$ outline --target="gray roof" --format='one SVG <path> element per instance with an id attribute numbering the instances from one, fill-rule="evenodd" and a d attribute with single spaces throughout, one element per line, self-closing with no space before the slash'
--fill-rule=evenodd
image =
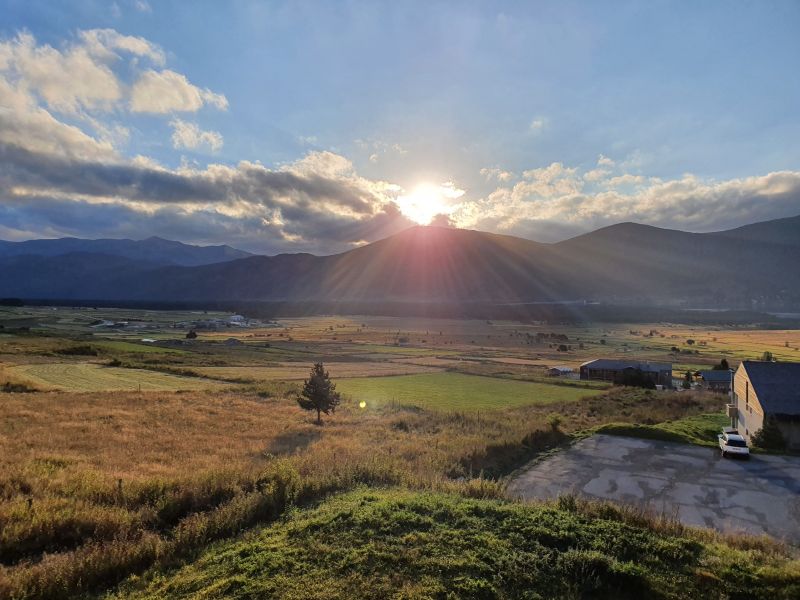
<path id="1" fill-rule="evenodd" d="M 731 379 L 731 371 L 727 370 L 708 370 L 700 371 L 700 374 L 703 379 L 708 382 L 724 382 L 728 383 Z"/>
<path id="2" fill-rule="evenodd" d="M 762 407 L 767 414 L 784 415 L 800 415 L 800 363 L 776 362 L 742 361 L 742 364 L 753 386 L 755 392 Z"/>
<path id="3" fill-rule="evenodd" d="M 581 367 L 586 367 L 594 369 L 621 370 L 628 368 L 639 369 L 644 372 L 672 371 L 672 363 L 656 363 L 607 359 L 596 359 L 582 364 Z"/>

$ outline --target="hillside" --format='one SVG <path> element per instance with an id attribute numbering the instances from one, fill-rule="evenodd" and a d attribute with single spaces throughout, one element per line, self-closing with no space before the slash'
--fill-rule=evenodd
<path id="1" fill-rule="evenodd" d="M 696 234 L 629 223 L 615 225 L 554 244 L 543 244 L 519 238 L 475 231 L 430 227 L 414 227 L 389 238 L 336 255 L 284 254 L 271 257 L 253 256 L 212 264 L 190 266 L 168 265 L 131 259 L 129 264 L 111 265 L 106 258 L 87 266 L 93 259 L 84 253 L 51 257 L 0 257 L 0 296 L 30 298 L 165 301 L 290 301 L 435 302 L 512 304 L 575 301 L 599 301 L 608 303 L 726 308 L 777 308 L 789 311 L 800 307 L 800 229 L 799 217 L 752 225 L 727 232 Z M 52 275 L 44 278 L 24 274 L 44 269 Z"/>
<path id="2" fill-rule="evenodd" d="M 132 581 L 111 598 L 392 598 L 605 598 L 612 599 L 667 598 L 796 598 L 800 591 L 795 562 L 759 551 L 749 552 L 683 531 L 680 527 L 638 516 L 636 512 L 605 505 L 585 504 L 566 498 L 554 505 L 468 499 L 453 495 L 372 489 L 355 492 L 326 502 L 316 509 L 296 512 L 284 521 L 210 548 L 199 559 L 175 571 Z"/>

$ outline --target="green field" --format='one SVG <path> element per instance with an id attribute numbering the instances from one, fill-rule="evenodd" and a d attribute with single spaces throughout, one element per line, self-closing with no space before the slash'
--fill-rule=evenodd
<path id="1" fill-rule="evenodd" d="M 724 414 L 716 413 L 685 417 L 679 420 L 651 425 L 625 424 L 612 423 L 603 426 L 598 429 L 600 433 L 691 444 L 714 447 L 718 445 L 717 435 L 723 427 L 730 425 L 730 419 Z"/>
<path id="2" fill-rule="evenodd" d="M 672 599 L 697 598 L 798 598 L 800 583 L 789 561 L 768 558 L 762 553 L 736 549 L 724 542 L 696 538 L 676 527 L 651 528 L 649 520 L 609 505 L 580 504 L 569 498 L 552 505 L 511 503 L 503 501 L 466 498 L 444 494 L 362 489 L 327 501 L 317 508 L 293 511 L 288 518 L 241 537 L 213 545 L 196 560 L 173 571 L 155 571 L 141 578 L 133 578 L 107 598 L 147 599 L 168 598 L 238 599 L 271 598 L 299 599 L 392 598 L 519 598 Z"/>
<path id="3" fill-rule="evenodd" d="M 391 377 L 343 379 L 337 383 L 337 389 L 355 402 L 365 401 L 369 405 L 392 403 L 439 410 L 488 410 L 526 405 L 577 400 L 602 393 L 602 390 L 590 389 L 478 376 L 449 372 Z"/>
<path id="4" fill-rule="evenodd" d="M 21 365 L 6 368 L 7 372 L 34 385 L 39 389 L 85 392 L 116 391 L 163 391 L 208 389 L 225 385 L 200 378 L 184 377 L 140 369 L 131 369 L 112 367 L 91 363 L 47 363 L 45 364 Z"/>

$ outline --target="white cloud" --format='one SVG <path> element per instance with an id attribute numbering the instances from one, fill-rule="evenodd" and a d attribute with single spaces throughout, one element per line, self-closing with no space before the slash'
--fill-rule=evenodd
<path id="1" fill-rule="evenodd" d="M 173 132 L 171 137 L 174 148 L 179 149 L 183 148 L 190 149 L 197 149 L 204 146 L 213 151 L 219 150 L 223 145 L 223 139 L 220 133 L 213 131 L 204 131 L 196 124 L 179 119 L 175 119 L 170 122 Z"/>
<path id="2" fill-rule="evenodd" d="M 565 232 L 572 234 L 623 221 L 631 221 L 693 231 L 719 230 L 752 222 L 800 214 L 800 172 L 789 171 L 726 181 L 705 180 L 690 174 L 670 180 L 627 173 L 604 181 L 604 190 L 590 193 L 583 189 L 582 181 L 602 179 L 601 169 L 594 169 L 582 174 L 577 168 L 567 168 L 558 162 L 547 167 L 525 171 L 523 180 L 512 186 L 501 186 L 482 199 L 465 201 L 453 211 L 452 220 L 457 226 L 507 232 L 548 241 Z"/>
<path id="3" fill-rule="evenodd" d="M 48 110 L 39 106 L 31 95 L 13 86 L 0 76 L 0 144 L 15 146 L 32 152 L 85 160 L 107 161 L 118 159 L 111 137 L 97 139 L 87 134 L 78 127 L 64 123 L 55 118 Z"/>
<path id="4" fill-rule="evenodd" d="M 507 182 L 513 179 L 514 175 L 512 172 L 504 170 L 498 167 L 487 167 L 480 170 L 480 174 L 488 181 L 495 180 L 501 182 Z"/>
<path id="5" fill-rule="evenodd" d="M 618 187 L 628 185 L 636 185 L 646 182 L 646 177 L 639 175 L 625 174 L 611 178 L 605 182 L 605 185 L 612 187 Z"/>
<path id="6" fill-rule="evenodd" d="M 598 155 L 597 166 L 600 167 L 612 167 L 615 165 L 615 161 L 608 157 L 602 154 Z"/>
<path id="7" fill-rule="evenodd" d="M 122 87 L 110 67 L 92 53 L 93 48 L 80 44 L 70 46 L 62 52 L 48 45 L 38 46 L 33 36 L 25 32 L 10 41 L 0 42 L 0 70 L 6 80 L 39 96 L 53 110 L 73 115 L 83 110 L 110 110 L 122 95 Z"/>
<path id="8" fill-rule="evenodd" d="M 547 119 L 543 117 L 536 117 L 530 122 L 529 127 L 529 131 L 534 134 L 540 133 L 544 129 L 547 124 Z"/>
<path id="9" fill-rule="evenodd" d="M 134 7 L 140 12 L 145 13 L 152 13 L 152 7 L 147 0 L 136 0 L 134 3 Z"/>
<path id="10" fill-rule="evenodd" d="M 148 70 L 134 83 L 131 93 L 130 109 L 134 112 L 141 112 L 163 114 L 174 112 L 195 112 L 207 104 L 221 110 L 225 110 L 229 107 L 227 99 L 224 95 L 215 93 L 207 89 L 202 89 L 190 83 L 184 75 L 170 70 L 164 70 L 160 71 Z"/>
<path id="11" fill-rule="evenodd" d="M 586 172 L 583 176 L 583 180 L 591 182 L 595 182 L 599 181 L 603 179 L 610 173 L 607 169 L 600 168 L 596 168 Z"/>
<path id="12" fill-rule="evenodd" d="M 79 37 L 89 52 L 102 59 L 109 60 L 117 58 L 113 51 L 117 50 L 148 59 L 156 65 L 162 65 L 166 62 L 164 52 L 156 45 L 141 37 L 124 35 L 112 29 L 94 29 L 79 32 Z"/>

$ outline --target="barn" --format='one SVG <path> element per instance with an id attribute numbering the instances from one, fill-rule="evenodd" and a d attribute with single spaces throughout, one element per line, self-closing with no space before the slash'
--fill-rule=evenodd
<path id="1" fill-rule="evenodd" d="M 602 380 L 622 384 L 634 374 L 639 374 L 646 379 L 650 380 L 654 385 L 658 385 L 668 388 L 672 388 L 672 363 L 656 363 L 606 359 L 597 359 L 583 363 L 580 367 L 580 380 Z"/>

